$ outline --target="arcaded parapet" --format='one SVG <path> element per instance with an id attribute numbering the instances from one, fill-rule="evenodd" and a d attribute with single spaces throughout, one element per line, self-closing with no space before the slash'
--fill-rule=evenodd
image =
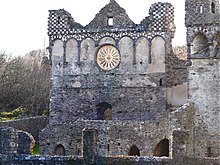
<path id="1" fill-rule="evenodd" d="M 49 47 L 52 66 L 52 77 L 51 104 L 50 123 L 57 123 L 70 122 L 79 118 L 93 120 L 97 120 L 97 105 L 104 103 L 112 104 L 112 120 L 155 120 L 157 114 L 166 111 L 166 64 L 169 65 L 166 61 L 172 52 L 171 41 L 175 30 L 174 26 L 174 10 L 172 5 L 168 3 L 157 3 L 153 4 L 150 10 L 150 18 L 149 26 L 145 26 L 144 21 L 139 25 L 134 25 L 127 15 L 124 9 L 119 6 L 116 1 L 112 0 L 96 15 L 93 21 L 84 28 L 76 26 L 69 26 L 74 21 L 69 13 L 64 10 L 50 10 L 48 34 L 50 38 L 50 43 Z M 164 26 L 161 28 L 157 27 Z"/>
<path id="2" fill-rule="evenodd" d="M 144 155 L 165 155 L 169 155 L 169 136 L 168 115 L 160 115 L 167 114 L 167 87 L 172 87 L 176 85 L 183 85 L 186 81 L 186 76 L 175 70 L 175 64 L 179 64 L 179 59 L 173 58 L 172 47 L 172 40 L 174 36 L 175 29 L 174 20 L 174 7 L 169 3 L 156 3 L 152 5 L 149 11 L 149 17 L 145 19 L 139 24 L 135 25 L 131 19 L 127 15 L 125 10 L 119 6 L 115 0 L 111 0 L 104 8 L 102 8 L 92 21 L 85 27 L 70 26 L 68 22 L 68 18 L 72 20 L 69 13 L 63 10 L 57 10 L 50 11 L 48 30 L 50 44 L 48 48 L 50 52 L 50 58 L 52 66 L 52 73 L 51 77 L 52 83 L 50 109 L 50 124 L 42 133 L 41 139 L 42 153 L 51 154 L 82 154 L 81 137 L 83 127 L 87 128 L 89 122 L 94 127 L 88 126 L 88 128 L 96 129 L 103 125 L 103 123 L 107 122 L 105 126 L 111 128 L 111 133 L 106 129 L 107 135 L 100 138 L 100 145 L 106 138 L 110 140 L 102 147 L 103 155 L 114 156 L 124 154 L 135 155 L 140 153 Z M 145 139 L 144 131 L 145 127 L 150 127 L 148 131 L 154 133 Z M 119 133 L 122 137 L 116 144 L 112 145 Z M 164 151 L 159 147 L 164 144 L 168 150 Z M 162 123 L 167 126 L 163 129 L 158 127 Z M 180 100 L 177 95 L 172 95 L 171 101 L 175 96 L 176 100 Z M 172 89 L 174 93 L 178 93 L 179 89 Z M 184 103 L 184 101 L 178 101 L 178 106 Z M 129 141 L 135 141 L 133 145 L 128 144 Z M 64 133 L 68 136 L 63 137 L 60 132 Z M 141 131 L 137 132 L 139 126 L 141 127 Z M 147 145 L 149 139 L 151 148 Z M 134 121 L 137 125 L 131 125 Z M 158 129 L 162 130 L 158 135 Z M 138 143 L 137 139 L 143 139 Z M 180 91 L 186 89 L 182 87 Z M 71 137 L 75 137 L 71 142 Z M 72 144 L 78 144 L 74 147 Z M 56 24 L 55 28 L 51 27 Z M 102 133 L 101 129 L 98 129 Z"/>

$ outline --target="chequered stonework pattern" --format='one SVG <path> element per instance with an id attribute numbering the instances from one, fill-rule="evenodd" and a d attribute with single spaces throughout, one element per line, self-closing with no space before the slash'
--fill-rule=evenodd
<path id="1" fill-rule="evenodd" d="M 93 28 L 89 26 L 84 27 L 74 21 L 74 20 L 68 12 L 63 9 L 57 10 L 49 10 L 48 27 L 48 34 L 50 38 L 50 41 L 55 41 L 53 40 L 59 39 L 63 41 L 67 41 L 68 39 L 73 38 L 80 42 L 85 38 L 92 38 L 98 42 L 102 37 L 106 36 L 110 36 L 118 40 L 124 36 L 128 36 L 135 40 L 141 36 L 145 36 L 149 39 L 153 38 L 156 35 L 164 36 L 166 32 L 170 31 L 174 34 L 175 30 L 174 19 L 174 7 L 169 3 L 163 3 L 159 2 L 152 5 L 149 12 L 150 16 L 148 17 L 151 19 L 144 19 L 139 25 L 131 27 L 121 27 L 113 28 L 115 27 L 102 28 L 104 27 L 97 28 Z M 128 20 L 127 16 L 125 20 Z M 173 35 L 170 36 L 173 37 Z"/>
<path id="2" fill-rule="evenodd" d="M 58 10 L 58 12 L 54 11 L 51 11 L 49 16 L 48 25 L 48 33 L 49 35 L 54 34 L 52 35 L 61 34 L 66 34 L 68 30 L 67 29 L 68 22 L 71 17 L 68 17 L 66 12 L 63 10 Z M 62 14 L 59 13 L 66 13 L 64 14 L 60 15 Z"/>
<path id="3" fill-rule="evenodd" d="M 175 31 L 174 26 L 174 7 L 169 3 L 156 3 L 152 5 L 149 12 L 150 15 L 152 20 L 152 30 L 155 31 L 166 31 L 164 30 L 168 29 L 172 31 Z"/>

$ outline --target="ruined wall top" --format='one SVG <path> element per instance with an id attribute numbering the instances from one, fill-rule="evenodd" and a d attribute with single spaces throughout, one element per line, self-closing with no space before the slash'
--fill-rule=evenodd
<path id="1" fill-rule="evenodd" d="M 188 27 L 198 25 L 204 25 L 215 24 L 219 24 L 220 13 L 219 6 L 219 0 L 186 0 L 185 3 L 185 8 L 186 12 L 185 21 L 186 27 Z"/>
<path id="2" fill-rule="evenodd" d="M 75 34 L 79 34 L 93 32 L 106 32 L 104 31 L 116 32 L 132 30 L 135 31 L 142 31 L 167 32 L 171 32 L 171 38 L 173 38 L 175 30 L 174 19 L 174 7 L 169 3 L 161 3 L 161 2 L 151 5 L 149 12 L 149 16 L 144 19 L 140 24 L 135 24 L 129 17 L 124 9 L 120 7 L 118 3 L 114 0 L 111 1 L 97 13 L 94 19 L 87 25 L 85 27 L 78 23 L 74 21 L 72 17 L 69 12 L 65 11 L 64 9 L 56 10 L 49 10 L 48 27 L 48 34 L 52 39 L 52 40 L 56 39 L 60 39 L 64 40 L 68 39 L 70 35 Z M 60 37 L 64 35 L 66 37 Z"/>
<path id="3" fill-rule="evenodd" d="M 185 3 L 185 7 L 186 12 L 185 17 L 185 24 L 187 28 L 187 38 L 188 60 L 191 59 L 197 59 L 216 58 L 220 58 L 220 52 L 219 54 L 220 46 L 220 7 L 219 0 L 186 0 Z M 190 61 L 189 64 L 191 64 Z"/>

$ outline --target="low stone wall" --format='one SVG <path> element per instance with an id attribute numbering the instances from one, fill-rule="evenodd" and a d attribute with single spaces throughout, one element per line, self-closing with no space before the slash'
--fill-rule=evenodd
<path id="1" fill-rule="evenodd" d="M 58 124 L 48 125 L 40 134 L 40 153 L 42 154 L 53 155 L 56 147 L 61 144 L 64 147 L 66 155 L 82 155 L 82 130 L 85 128 L 93 129 L 98 131 L 98 137 L 100 153 L 101 156 L 110 156 L 127 155 L 132 145 L 135 145 L 140 151 L 140 156 L 153 156 L 153 152 L 157 144 L 166 137 L 171 141 L 170 137 L 169 124 L 168 120 L 165 120 L 163 116 L 167 114 L 163 114 L 157 121 L 161 122 L 152 122 L 148 121 L 144 122 L 132 121 L 116 121 L 90 120 L 78 120 L 73 123 L 69 124 Z"/>
<path id="2" fill-rule="evenodd" d="M 39 116 L 37 117 L 25 118 L 21 119 L 8 121 L 0 122 L 0 126 L 3 126 L 12 127 L 16 129 L 24 131 L 30 133 L 34 138 L 37 144 L 39 140 L 39 132 L 43 129 L 45 128 L 49 121 L 47 116 Z"/>
<path id="3" fill-rule="evenodd" d="M 220 165 L 220 159 L 199 159 L 185 158 L 184 160 L 180 161 L 176 161 L 172 159 L 168 158 L 148 157 L 139 157 L 133 156 L 135 157 L 96 157 L 95 162 L 91 164 L 94 165 L 144 165 Z M 83 157 L 71 156 L 40 156 L 20 155 L 14 155 L 11 162 L 7 164 L 7 162 L 5 165 L 13 164 L 16 165 L 65 165 L 81 165 L 85 164 L 84 160 Z M 0 164 L 4 162 L 1 161 L 3 155 L 0 155 Z"/>
<path id="4" fill-rule="evenodd" d="M 185 140 L 186 132 L 182 131 L 173 131 L 173 152 L 172 157 L 167 158 L 163 157 L 149 157 L 127 156 L 119 156 L 111 157 L 101 156 L 96 145 L 98 144 L 97 138 L 98 134 L 97 130 L 93 129 L 83 129 L 83 157 L 70 155 L 68 156 L 46 156 L 44 155 L 34 156 L 23 154 L 18 154 L 17 151 L 19 137 L 16 130 L 11 127 L 0 127 L 0 165 L 61 165 L 114 165 L 112 164 L 121 165 L 220 165 L 220 158 L 207 159 L 207 158 L 200 159 L 196 158 L 189 158 L 184 155 L 186 155 L 184 145 L 185 147 Z"/>

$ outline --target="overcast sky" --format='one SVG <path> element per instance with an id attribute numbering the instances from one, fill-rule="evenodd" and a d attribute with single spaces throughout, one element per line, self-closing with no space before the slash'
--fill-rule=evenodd
<path id="1" fill-rule="evenodd" d="M 101 8 L 108 4 L 110 0 L 0 0 L 0 18 L 1 22 L 0 27 L 0 51 L 6 51 L 6 53 L 14 55 L 24 55 L 33 50 L 42 49 L 48 46 L 47 26 L 48 10 L 60 9 L 64 9 L 70 12 L 75 21 L 85 26 L 94 18 L 96 13 L 98 13 Z M 176 32 L 175 37 L 173 41 L 173 45 L 185 45 L 185 34 L 184 15 L 185 13 L 184 8 L 185 4 L 185 0 L 116 0 L 120 6 L 124 8 L 131 19 L 137 24 L 148 15 L 150 5 L 156 2 L 168 2 L 172 3 L 175 9 L 175 16 Z"/>

